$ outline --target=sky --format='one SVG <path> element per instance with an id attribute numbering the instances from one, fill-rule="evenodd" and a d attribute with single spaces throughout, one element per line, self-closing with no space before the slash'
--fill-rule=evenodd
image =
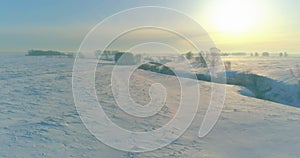
<path id="1" fill-rule="evenodd" d="M 82 41 L 88 32 L 98 23 L 104 19 L 123 10 L 135 7 L 146 6 L 158 6 L 172 8 L 184 13 L 191 17 L 201 25 L 206 30 L 217 46 L 224 52 L 259 52 L 266 51 L 275 53 L 279 52 L 300 53 L 300 17 L 300 1 L 296 0 L 291 0 L 287 1 L 281 0 L 187 0 L 118 0 L 91 0 L 86 2 L 78 0 L 63 0 L 59 1 L 47 0 L 40 1 L 34 0 L 19 1 L 15 0 L 5 1 L 0 1 L 0 52 L 25 52 L 31 49 L 47 49 L 66 51 L 77 51 Z"/>

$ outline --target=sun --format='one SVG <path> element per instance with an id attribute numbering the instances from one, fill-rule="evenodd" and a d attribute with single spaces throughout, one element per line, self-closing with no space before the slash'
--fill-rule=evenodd
<path id="1" fill-rule="evenodd" d="M 211 18 L 213 25 L 217 30 L 222 31 L 226 33 L 238 33 L 245 32 L 249 31 L 259 24 L 260 14 L 259 5 L 256 4 L 254 0 L 225 0 L 227 1 L 220 2 L 220 1 L 214 4 Z"/>

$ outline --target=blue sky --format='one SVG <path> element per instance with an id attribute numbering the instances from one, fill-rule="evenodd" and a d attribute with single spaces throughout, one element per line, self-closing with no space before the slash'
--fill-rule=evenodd
<path id="1" fill-rule="evenodd" d="M 260 23 L 261 30 L 257 29 L 250 34 L 258 33 L 256 37 L 249 36 L 246 41 L 246 32 L 242 40 L 240 40 L 241 36 L 233 35 L 232 32 L 216 29 L 209 20 L 211 15 L 210 11 L 214 9 L 216 3 L 208 0 L 189 0 L 185 1 L 181 0 L 121 0 L 93 0 L 89 1 L 69 0 L 54 1 L 46 0 L 41 1 L 37 0 L 30 0 L 22 1 L 12 0 L 8 1 L 0 1 L 0 52 L 25 52 L 30 49 L 49 49 L 69 51 L 76 51 L 87 32 L 95 25 L 106 17 L 123 10 L 134 7 L 151 5 L 158 6 L 162 6 L 177 9 L 186 13 L 197 20 L 212 36 L 220 47 L 227 51 L 254 51 L 250 47 L 251 44 L 259 44 L 258 50 L 263 50 L 265 47 L 271 51 L 279 51 L 280 47 L 273 48 L 281 41 L 281 47 L 286 50 L 293 52 L 300 52 L 300 47 L 295 45 L 300 45 L 298 39 L 300 24 L 299 12 L 300 1 L 294 0 L 287 1 L 273 0 L 266 0 L 264 3 L 258 2 L 258 5 L 264 6 L 268 10 L 264 12 L 266 18 L 265 23 Z M 236 41 L 245 41 L 243 43 Z"/>
<path id="2" fill-rule="evenodd" d="M 183 6 L 179 2 L 167 0 L 161 1 L 154 0 L 150 2 L 142 0 L 138 1 L 132 0 L 123 0 L 119 1 L 113 0 L 100 1 L 96 0 L 86 2 L 77 0 L 70 0 L 54 1 L 46 0 L 42 1 L 36 0 L 32 0 L 20 1 L 13 0 L 9 1 L 0 1 L 0 51 L 4 52 L 7 51 L 25 51 L 32 48 L 43 49 L 52 49 L 69 50 L 73 51 L 77 49 L 81 41 L 89 30 L 96 24 L 106 17 L 125 9 L 145 5 L 152 5 L 167 6 L 171 3 L 173 7 Z M 192 5 L 185 7 L 186 8 L 192 7 Z"/>

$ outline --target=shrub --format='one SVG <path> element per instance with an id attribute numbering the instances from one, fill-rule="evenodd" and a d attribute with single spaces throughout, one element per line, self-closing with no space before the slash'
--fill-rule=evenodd
<path id="1" fill-rule="evenodd" d="M 150 62 L 146 64 L 143 64 L 137 68 L 141 69 L 146 70 L 159 73 L 169 75 L 175 75 L 175 74 L 169 67 L 162 65 L 164 64 L 154 62 Z"/>

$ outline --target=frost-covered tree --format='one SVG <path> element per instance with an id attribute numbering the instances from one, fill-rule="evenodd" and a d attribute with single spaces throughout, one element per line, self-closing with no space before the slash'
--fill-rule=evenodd
<path id="1" fill-rule="evenodd" d="M 264 52 L 263 51 L 262 56 L 268 57 L 266 56 L 269 56 L 269 52 Z"/>
<path id="2" fill-rule="evenodd" d="M 226 61 L 224 62 L 225 68 L 225 70 L 230 71 L 231 69 L 231 62 L 230 61 Z"/>
<path id="3" fill-rule="evenodd" d="M 296 68 L 297 69 L 292 70 L 294 69 L 290 69 L 291 74 L 298 82 L 298 95 L 300 98 L 300 67 L 297 63 Z"/>
<path id="4" fill-rule="evenodd" d="M 137 54 L 136 56 L 135 54 L 135 63 L 141 63 L 142 57 L 142 55 L 141 54 Z"/>
<path id="5" fill-rule="evenodd" d="M 186 58 L 189 60 L 191 60 L 193 56 L 193 53 L 192 52 L 188 52 L 187 54 L 186 52 Z"/>
<path id="6" fill-rule="evenodd" d="M 135 58 L 133 54 L 131 53 L 129 53 L 119 52 L 115 54 L 115 58 L 113 59 L 115 59 L 115 63 L 119 65 L 134 65 L 135 63 Z"/>
<path id="7" fill-rule="evenodd" d="M 195 58 L 196 62 L 200 63 L 201 65 L 201 67 L 207 67 L 206 61 L 205 61 L 204 57 L 203 57 L 201 52 L 200 52 L 198 57 Z"/>

